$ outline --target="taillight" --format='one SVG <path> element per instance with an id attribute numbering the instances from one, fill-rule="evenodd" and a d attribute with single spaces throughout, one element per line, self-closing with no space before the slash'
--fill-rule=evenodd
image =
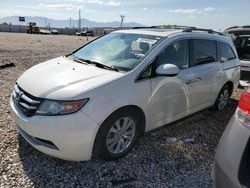
<path id="1" fill-rule="evenodd" d="M 246 89 L 241 96 L 240 100 L 239 101 L 238 107 L 241 111 L 242 112 L 245 114 L 250 116 L 250 87 L 247 91 Z"/>

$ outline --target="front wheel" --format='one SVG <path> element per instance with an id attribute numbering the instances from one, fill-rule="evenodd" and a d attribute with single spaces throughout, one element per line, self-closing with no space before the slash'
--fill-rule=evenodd
<path id="1" fill-rule="evenodd" d="M 230 95 L 230 89 L 228 85 L 225 85 L 221 90 L 218 96 L 214 105 L 214 108 L 217 110 L 222 111 L 226 106 L 228 102 Z"/>
<path id="2" fill-rule="evenodd" d="M 103 124 L 98 132 L 96 139 L 96 143 L 95 148 L 97 151 L 95 152 L 102 157 L 109 160 L 112 160 L 120 158 L 128 154 L 138 138 L 139 134 L 138 127 L 138 118 L 130 112 L 125 111 L 127 110 L 121 110 L 123 111 L 116 112 L 109 117 L 108 118 Z"/>

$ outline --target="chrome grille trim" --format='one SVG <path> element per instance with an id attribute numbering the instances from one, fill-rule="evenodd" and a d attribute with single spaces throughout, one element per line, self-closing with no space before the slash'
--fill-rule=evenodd
<path id="1" fill-rule="evenodd" d="M 16 84 L 14 87 L 14 90 L 12 94 L 13 101 L 14 103 L 20 111 L 21 110 L 26 116 L 30 116 L 34 115 L 39 106 L 42 101 L 43 100 L 36 97 L 34 97 L 25 91 Z"/>
<path id="2" fill-rule="evenodd" d="M 25 95 L 21 95 L 21 98 L 26 101 L 30 103 L 31 104 L 40 104 L 41 101 L 39 101 L 33 100 Z"/>
<path id="3" fill-rule="evenodd" d="M 30 106 L 22 102 L 19 102 L 19 106 L 20 105 L 26 109 L 31 110 L 36 110 L 38 108 L 36 107 Z"/>

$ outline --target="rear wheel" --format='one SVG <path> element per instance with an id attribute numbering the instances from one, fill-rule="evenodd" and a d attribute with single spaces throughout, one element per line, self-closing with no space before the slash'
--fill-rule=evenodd
<path id="1" fill-rule="evenodd" d="M 124 110 L 119 111 L 114 113 L 106 119 L 98 132 L 96 139 L 95 148 L 95 153 L 96 153 L 103 158 L 110 160 L 112 160 L 120 158 L 128 154 L 138 138 L 139 134 L 138 127 L 138 118 L 130 112 L 129 112 L 125 110 Z"/>
<path id="2" fill-rule="evenodd" d="M 218 96 L 214 105 L 214 108 L 217 110 L 222 111 L 226 106 L 228 102 L 230 95 L 230 87 L 227 85 L 225 85 L 221 90 Z"/>

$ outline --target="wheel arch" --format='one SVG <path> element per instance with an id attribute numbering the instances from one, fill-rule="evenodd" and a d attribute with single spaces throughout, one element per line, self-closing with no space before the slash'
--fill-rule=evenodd
<path id="1" fill-rule="evenodd" d="M 98 155 L 98 149 L 99 147 L 97 141 L 99 136 L 100 138 L 101 134 L 100 134 L 102 126 L 104 126 L 105 122 L 109 118 L 115 113 L 119 113 L 121 111 L 127 111 L 135 113 L 136 115 L 139 119 L 138 121 L 140 122 L 139 131 L 140 135 L 143 135 L 146 129 L 146 117 L 144 112 L 139 106 L 133 105 L 125 105 L 127 106 L 123 106 L 117 109 L 108 115 L 105 119 L 100 125 L 95 136 L 94 141 L 93 147 L 92 150 L 92 157 L 97 157 Z"/>
<path id="2" fill-rule="evenodd" d="M 230 89 L 230 96 L 232 96 L 234 89 L 234 83 L 231 81 L 227 81 L 223 86 L 221 89 L 226 85 L 228 85 Z"/>

